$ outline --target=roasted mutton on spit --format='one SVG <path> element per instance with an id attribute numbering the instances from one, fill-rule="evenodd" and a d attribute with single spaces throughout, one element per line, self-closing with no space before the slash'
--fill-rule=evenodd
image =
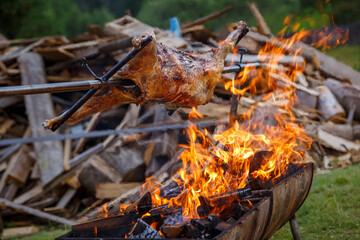
<path id="1" fill-rule="evenodd" d="M 168 108 L 191 107 L 205 104 L 209 102 L 213 94 L 215 86 L 223 70 L 225 57 L 229 54 L 239 40 L 243 37 L 246 32 L 246 22 L 240 21 L 237 28 L 229 34 L 227 38 L 219 43 L 218 48 L 206 52 L 198 53 L 189 53 L 162 45 L 161 43 L 157 43 L 154 32 L 150 31 L 133 39 L 132 43 L 135 48 L 139 48 L 144 40 L 150 35 L 154 38 L 152 41 L 114 75 L 113 78 L 117 78 L 124 79 L 124 84 L 115 86 L 108 86 L 101 89 L 91 98 L 73 115 L 65 123 L 72 124 L 90 115 L 110 108 L 116 105 L 128 103 L 132 103 L 141 104 L 145 102 L 152 101 L 160 102 L 166 104 Z M 52 125 L 59 119 L 55 118 L 46 121 L 42 124 L 46 128 L 51 129 Z"/>

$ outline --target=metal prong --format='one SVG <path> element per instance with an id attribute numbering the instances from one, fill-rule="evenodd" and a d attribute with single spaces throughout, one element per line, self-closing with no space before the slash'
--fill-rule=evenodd
<path id="1" fill-rule="evenodd" d="M 99 78 L 93 71 L 89 66 L 87 62 L 87 60 L 84 56 L 82 59 L 82 63 L 81 65 L 86 68 L 87 68 L 87 69 L 90 73 L 95 79 L 99 80 Z"/>

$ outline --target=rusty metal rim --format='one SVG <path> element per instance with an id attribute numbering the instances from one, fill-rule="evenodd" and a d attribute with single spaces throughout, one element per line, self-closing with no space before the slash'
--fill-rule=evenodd
<path id="1" fill-rule="evenodd" d="M 311 178 L 310 185 L 308 189 L 304 199 L 297 209 L 294 212 L 294 213 L 302 206 L 306 199 L 310 191 L 313 179 L 313 163 L 309 162 L 311 163 L 305 163 L 301 164 L 302 166 L 302 168 L 288 177 L 282 180 L 274 186 L 273 187 L 269 189 L 270 201 L 269 213 L 267 221 L 266 226 L 269 226 L 272 215 L 273 209 L 273 204 L 274 196 L 273 198 L 274 188 L 275 188 L 284 183 L 285 182 L 289 181 L 293 178 L 294 178 L 300 174 L 305 171 L 306 168 L 311 168 Z M 262 240 L 266 232 L 266 228 L 265 228 L 261 238 Z M 277 231 L 284 226 L 287 222 L 286 220 L 285 223 L 276 230 Z"/>

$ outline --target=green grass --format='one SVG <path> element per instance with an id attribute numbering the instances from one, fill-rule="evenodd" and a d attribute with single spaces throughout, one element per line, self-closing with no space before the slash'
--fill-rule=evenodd
<path id="1" fill-rule="evenodd" d="M 360 71 L 360 45 L 344 45 L 333 49 L 326 51 L 326 55 L 327 54 L 348 65 L 354 68 L 355 70 Z"/>
<path id="2" fill-rule="evenodd" d="M 296 214 L 297 220 L 300 230 L 301 235 L 303 239 L 360 239 L 360 164 L 350 166 L 345 169 L 340 169 L 334 170 L 329 173 L 315 176 L 310 192 L 305 202 Z M 270 239 L 292 239 L 289 223 L 287 223 Z"/>
<path id="3" fill-rule="evenodd" d="M 62 227 L 58 226 L 54 227 L 54 226 L 49 227 L 49 226 L 42 229 L 42 230 L 35 234 L 19 238 L 9 238 L 12 240 L 52 240 L 59 236 L 63 235 L 68 232 L 71 231 L 71 227 L 63 225 Z"/>

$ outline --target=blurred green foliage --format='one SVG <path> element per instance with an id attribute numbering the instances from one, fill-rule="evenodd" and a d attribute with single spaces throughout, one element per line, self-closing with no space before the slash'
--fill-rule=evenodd
<path id="1" fill-rule="evenodd" d="M 160 27 L 165 29 L 169 28 L 169 18 L 176 16 L 180 19 L 181 23 L 192 21 L 220 10 L 228 6 L 234 7 L 231 11 L 205 24 L 211 30 L 217 32 L 222 30 L 227 24 L 243 20 L 247 21 L 249 25 L 257 25 L 255 20 L 247 6 L 245 1 L 221 0 L 73 0 L 18 0 L 14 1 L 0 0 L 0 32 L 9 38 L 23 38 L 61 34 L 72 37 L 86 30 L 86 26 L 92 24 L 102 25 L 110 20 L 123 16 L 128 8 L 132 15 L 151 25 Z M 274 34 L 278 33 L 284 26 L 283 21 L 288 15 L 288 25 L 292 27 L 296 26 L 307 29 L 315 29 L 332 23 L 332 14 L 336 24 L 344 24 L 359 20 L 360 0 L 278 0 L 266 1 L 254 0 Z"/>
<path id="2" fill-rule="evenodd" d="M 9 38 L 27 38 L 48 35 L 59 35 L 64 34 L 68 36 L 76 36 L 77 34 L 85 31 L 88 24 L 103 24 L 104 22 L 111 21 L 114 17 L 105 7 L 95 8 L 90 11 L 81 11 L 79 7 L 74 1 L 68 0 L 20 0 L 12 1 L 0 0 L 0 31 Z"/>
<path id="3" fill-rule="evenodd" d="M 158 26 L 162 28 L 168 28 L 169 26 L 167 19 L 174 16 L 178 17 L 182 23 L 195 20 L 199 18 L 221 10 L 228 6 L 232 6 L 232 10 L 219 17 L 214 20 L 210 21 L 205 24 L 206 27 L 213 31 L 220 31 L 227 24 L 244 20 L 250 25 L 256 25 L 256 22 L 245 1 L 221 0 L 223 1 L 211 0 L 144 0 L 143 5 L 137 16 L 141 20 L 155 26 Z M 270 1 L 255 1 L 265 19 L 275 33 L 282 29 L 282 21 L 290 13 L 296 12 L 299 7 L 299 0 L 274 0 Z M 273 14 L 275 10 L 277 14 Z"/>

